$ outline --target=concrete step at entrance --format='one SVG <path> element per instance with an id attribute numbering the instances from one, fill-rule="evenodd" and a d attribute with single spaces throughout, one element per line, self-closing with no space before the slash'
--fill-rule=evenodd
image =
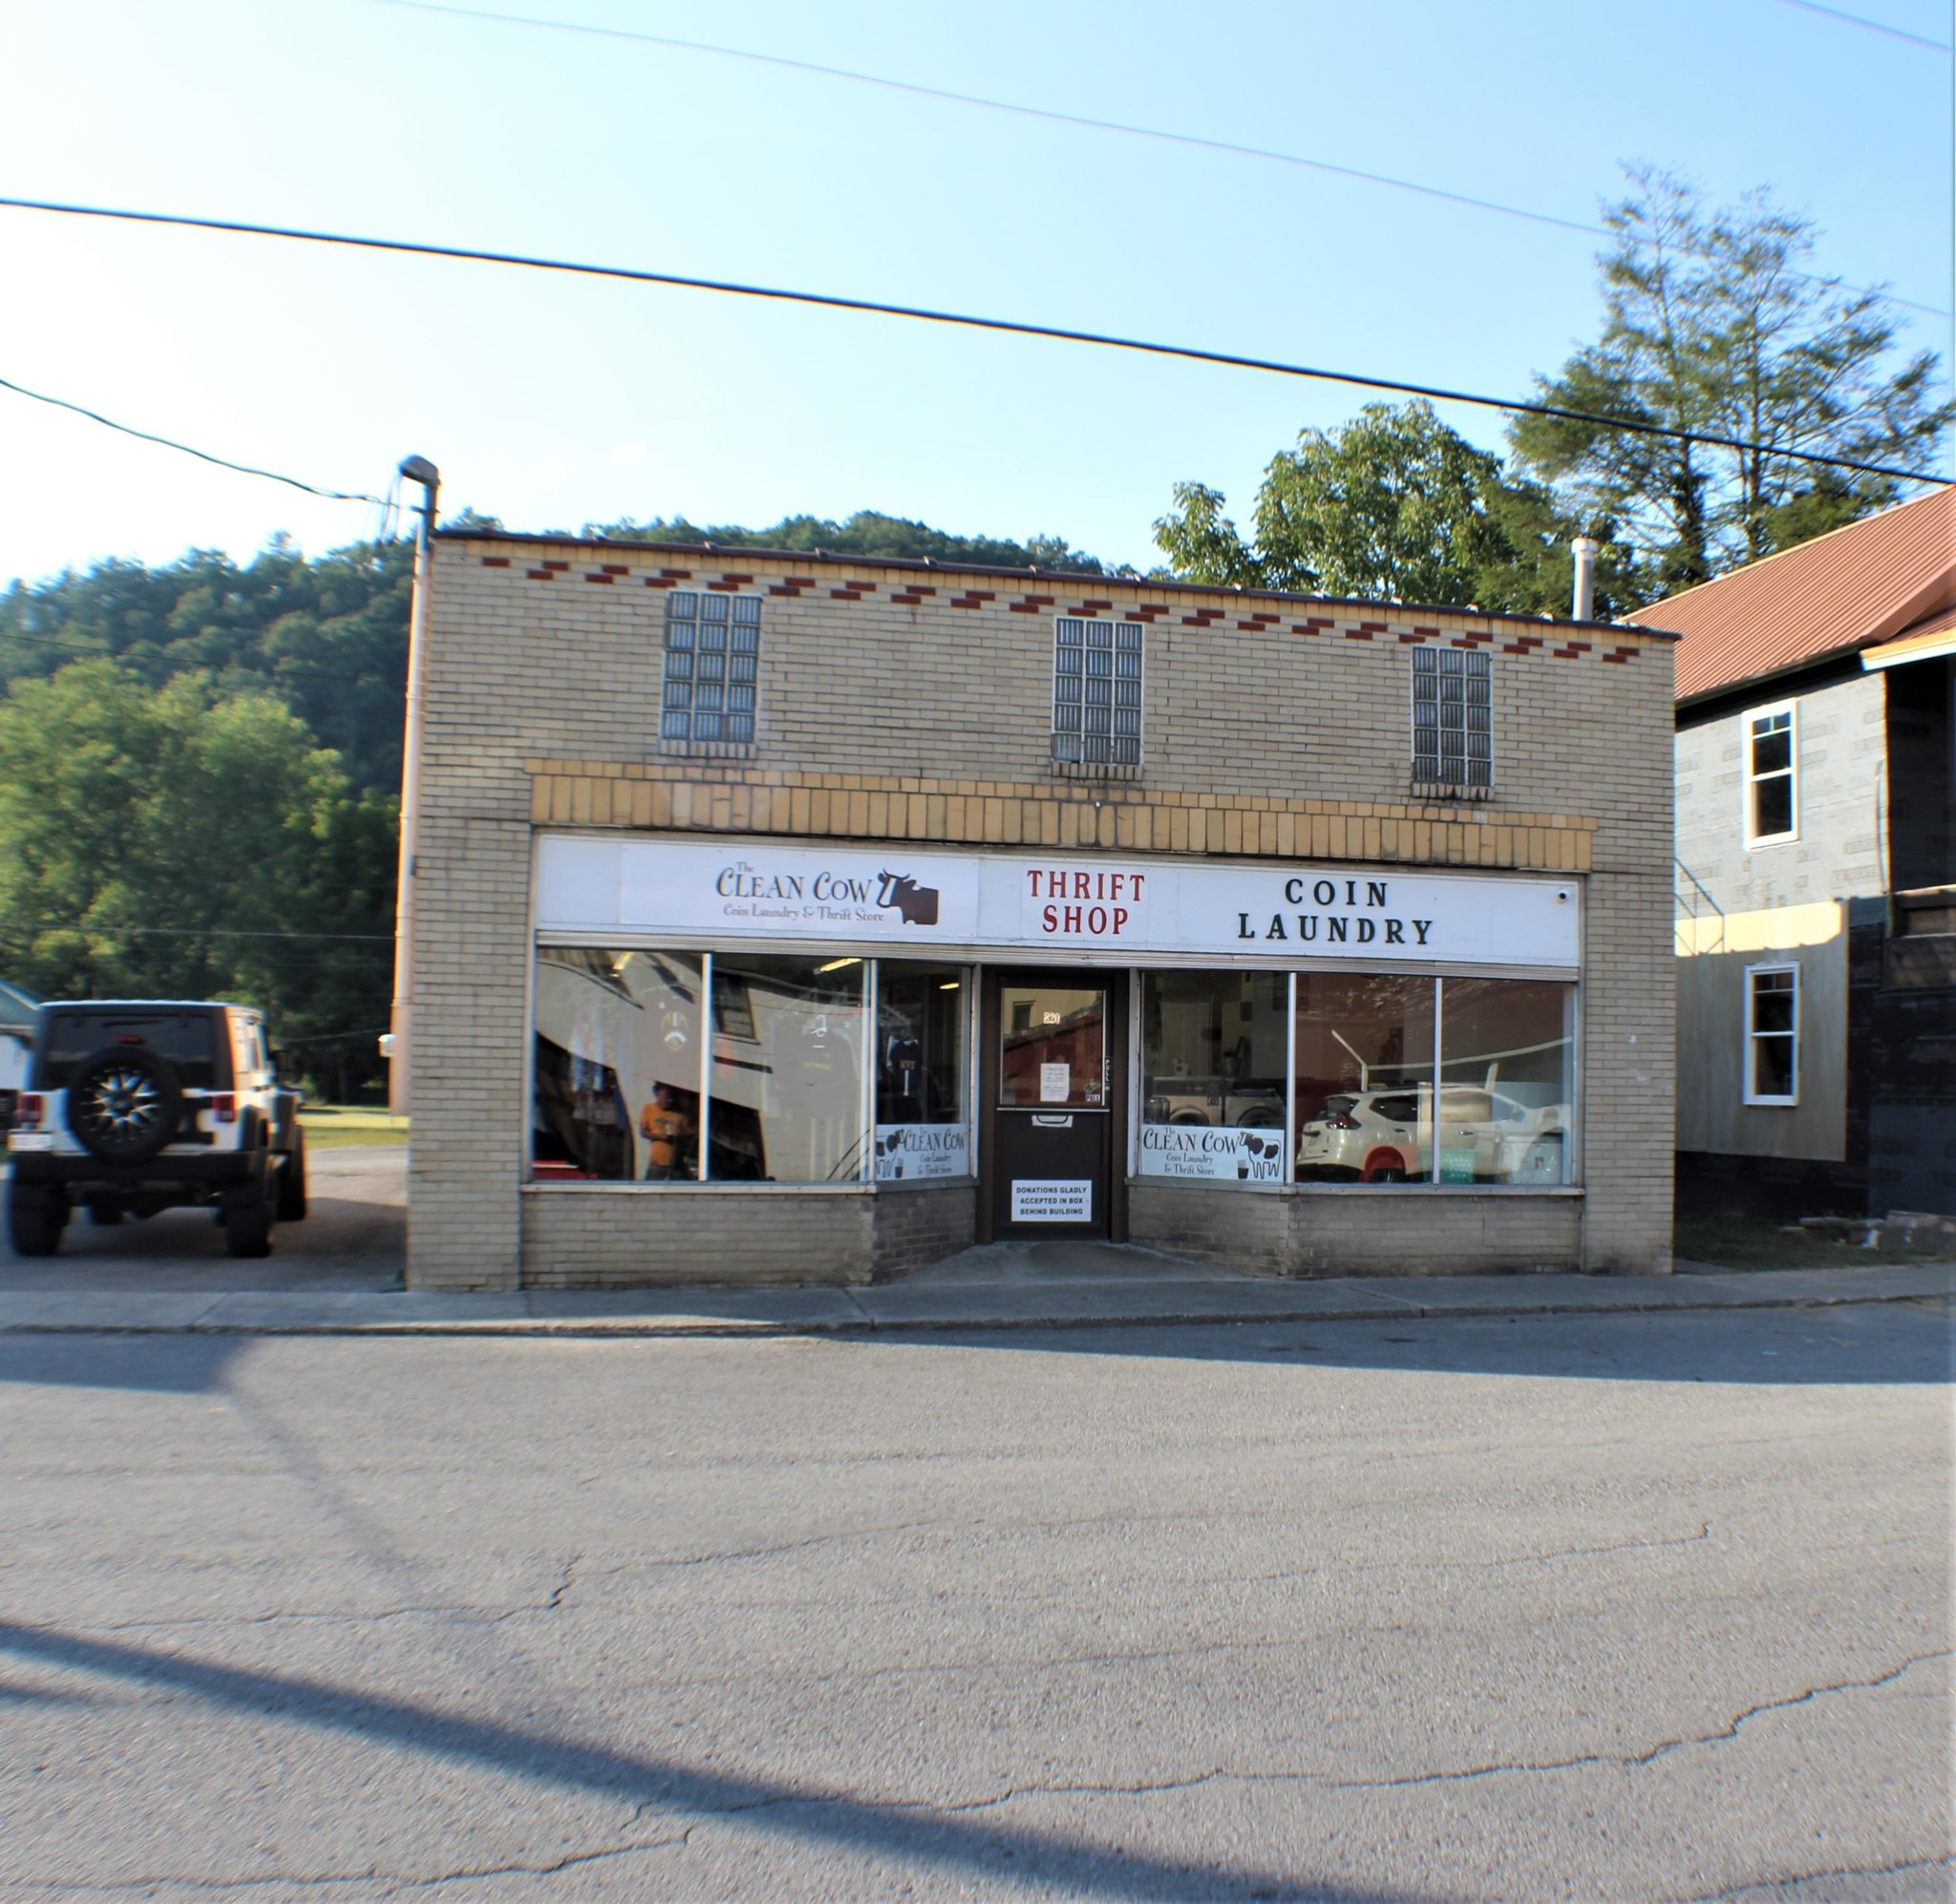
<path id="1" fill-rule="evenodd" d="M 903 1280 L 900 1286 L 968 1287 L 1009 1285 L 1050 1285 L 1156 1282 L 1253 1282 L 1266 1280 L 1208 1263 L 1139 1247 L 1081 1238 L 1076 1240 L 1005 1241 L 968 1248 Z"/>

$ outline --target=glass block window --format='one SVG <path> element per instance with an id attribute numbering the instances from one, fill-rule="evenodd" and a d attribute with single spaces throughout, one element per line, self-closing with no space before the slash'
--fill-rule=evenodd
<path id="1" fill-rule="evenodd" d="M 1484 787 L 1491 786 L 1491 658 L 1486 652 L 1446 647 L 1421 647 L 1414 650 L 1414 780 L 1456 786 Z"/>
<path id="2" fill-rule="evenodd" d="M 754 741 L 761 600 L 758 596 L 674 591 L 666 598 L 663 706 L 660 734 L 663 740 L 743 743 Z"/>
<path id="3" fill-rule="evenodd" d="M 1052 757 L 1056 761 L 1099 765 L 1140 765 L 1143 663 L 1143 624 L 1136 622 L 1103 622 L 1059 617 L 1055 630 Z"/>

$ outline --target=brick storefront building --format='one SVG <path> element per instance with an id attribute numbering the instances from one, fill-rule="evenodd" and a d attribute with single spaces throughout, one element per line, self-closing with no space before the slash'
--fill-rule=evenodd
<path id="1" fill-rule="evenodd" d="M 435 538 L 425 645 L 420 814 L 414 915 L 410 1282 L 430 1288 L 876 1280 L 989 1238 L 1106 1236 L 1278 1274 L 1669 1267 L 1672 1138 L 1670 639 L 1653 630 L 1107 578 L 454 531 Z"/>

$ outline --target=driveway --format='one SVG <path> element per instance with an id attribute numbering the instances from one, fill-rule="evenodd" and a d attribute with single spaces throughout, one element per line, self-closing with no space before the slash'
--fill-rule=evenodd
<path id="1" fill-rule="evenodd" d="M 48 1259 L 19 1259 L 0 1237 L 0 1291 L 83 1293 L 96 1290 L 188 1291 L 383 1291 L 401 1286 L 405 1245 L 405 1147 L 359 1146 L 316 1150 L 308 1158 L 309 1214 L 303 1221 L 275 1228 L 273 1256 L 258 1260 L 232 1259 L 208 1211 L 168 1210 L 144 1221 L 96 1228 L 82 1211 L 70 1219 L 58 1255 Z"/>

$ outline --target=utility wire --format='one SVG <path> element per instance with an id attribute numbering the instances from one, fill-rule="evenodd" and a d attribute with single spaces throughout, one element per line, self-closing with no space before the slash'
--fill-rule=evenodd
<path id="1" fill-rule="evenodd" d="M 1538 415 L 1674 441 L 1693 443 L 1914 483 L 1949 485 L 1948 476 L 1532 401 L 1501 398 L 1354 372 L 1054 326 L 851 297 L 499 251 L 182 215 L 1 197 L 0 206 L 82 217 L 282 239 L 336 246 L 499 264 L 572 275 L 658 285 L 741 297 L 889 316 L 998 333 L 1037 337 L 1308 380 L 1333 382 L 1514 413 Z"/>
<path id="2" fill-rule="evenodd" d="M 78 404 L 29 389 L 0 377 L 0 387 L 32 399 L 77 413 L 109 429 L 155 444 L 169 448 L 221 468 L 279 482 L 325 499 L 379 503 L 383 499 L 367 494 L 330 491 L 272 471 L 244 465 L 171 439 L 117 422 Z"/>
<path id="3" fill-rule="evenodd" d="M 1817 0 L 1781 0 L 1784 4 L 1947 54 L 1956 50 L 1950 44 L 1886 24 L 1844 10 L 1821 4 Z"/>
<path id="4" fill-rule="evenodd" d="M 1584 235 L 1645 243 L 1604 226 L 1281 150 L 1029 105 L 777 54 L 627 29 L 507 13 L 431 0 L 370 0 L 374 4 L 426 14 L 629 42 L 749 62 L 1029 118 L 1294 166 Z M 1939 317 L 1949 318 L 1950 311 L 1882 291 L 1891 302 Z M 1835 282 L 1812 273 L 1791 271 L 1787 274 L 1815 284 Z M 1820 13 L 1837 11 L 1816 6 Z"/>

